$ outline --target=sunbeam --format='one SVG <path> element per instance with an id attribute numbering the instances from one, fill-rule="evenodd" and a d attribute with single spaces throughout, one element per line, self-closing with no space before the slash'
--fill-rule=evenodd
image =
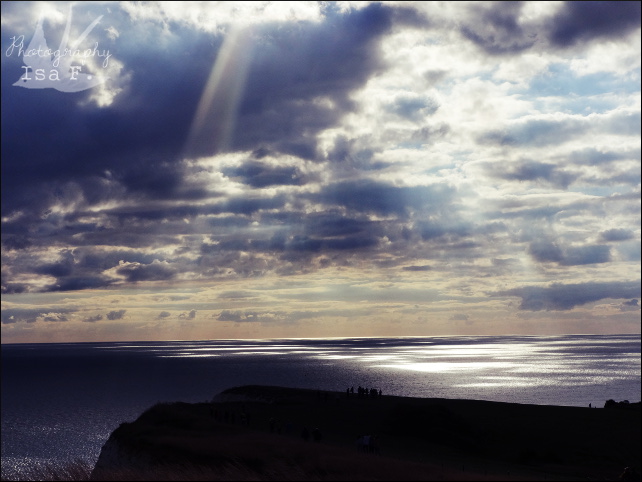
<path id="1" fill-rule="evenodd" d="M 183 157 L 198 156 L 205 153 L 219 152 L 229 147 L 231 143 L 237 114 L 237 108 L 245 86 L 251 54 L 251 29 L 247 27 L 233 29 L 228 33 L 220 49 L 202 94 L 190 128 L 188 139 L 185 146 Z"/>

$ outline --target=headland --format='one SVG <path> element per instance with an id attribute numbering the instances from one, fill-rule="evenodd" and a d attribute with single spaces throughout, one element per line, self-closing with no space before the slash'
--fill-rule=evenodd
<path id="1" fill-rule="evenodd" d="M 334 392 L 267 386 L 245 386 L 228 389 L 204 403 L 162 403 L 149 408 L 134 422 L 120 424 L 105 444 L 92 474 L 93 480 L 618 480 L 626 466 L 636 476 L 640 473 L 641 431 L 640 404 L 594 408 L 518 404 L 475 400 L 416 398 L 345 392 Z"/>

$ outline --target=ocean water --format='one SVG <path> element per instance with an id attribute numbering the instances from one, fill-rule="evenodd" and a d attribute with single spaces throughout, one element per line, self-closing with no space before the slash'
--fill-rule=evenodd
<path id="1" fill-rule="evenodd" d="M 140 413 L 155 403 L 163 401 L 201 402 L 209 400 L 226 388 L 249 384 L 259 384 L 342 391 L 351 386 L 377 387 L 386 395 L 477 399 L 520 403 L 602 407 L 607 399 L 639 401 L 641 386 L 640 335 L 570 335 L 545 337 L 525 336 L 373 338 L 248 340 L 2 345 L 1 408 L 2 478 L 16 480 L 25 469 L 42 464 L 61 463 L 79 458 L 94 463 L 110 433 L 121 423 L 135 420 Z"/>

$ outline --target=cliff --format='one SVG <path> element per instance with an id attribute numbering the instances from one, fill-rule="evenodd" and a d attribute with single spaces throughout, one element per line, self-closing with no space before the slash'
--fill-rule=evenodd
<path id="1" fill-rule="evenodd" d="M 426 399 L 384 396 L 372 396 L 275 387 L 248 386 L 230 389 L 216 396 L 211 403 L 188 404 L 184 403 L 159 404 L 146 411 L 135 422 L 123 424 L 114 431 L 103 448 L 92 474 L 92 480 L 447 480 L 543 480 L 616 479 L 627 465 L 640 472 L 640 410 L 614 410 L 513 404 L 470 400 Z"/>

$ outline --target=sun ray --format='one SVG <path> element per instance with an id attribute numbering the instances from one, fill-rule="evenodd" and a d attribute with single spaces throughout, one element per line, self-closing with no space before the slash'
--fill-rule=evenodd
<path id="1" fill-rule="evenodd" d="M 219 51 L 202 94 L 190 129 L 188 138 L 183 152 L 185 157 L 197 156 L 206 149 L 209 154 L 222 151 L 229 147 L 232 140 L 239 102 L 243 93 L 251 57 L 251 28 L 233 28 L 227 35 Z"/>

